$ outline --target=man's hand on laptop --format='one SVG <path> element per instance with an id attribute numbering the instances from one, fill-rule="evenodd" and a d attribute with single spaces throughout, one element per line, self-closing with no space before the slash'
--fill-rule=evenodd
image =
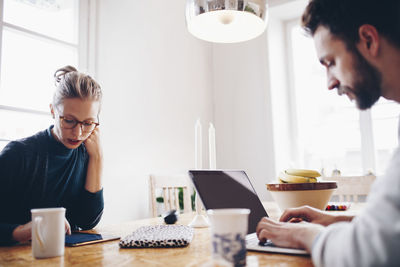
<path id="1" fill-rule="evenodd" d="M 322 225 L 327 226 L 333 223 L 341 221 L 351 221 L 353 218 L 353 216 L 349 216 L 334 214 L 327 212 L 322 211 L 318 209 L 308 206 L 301 206 L 303 207 L 286 209 L 281 216 L 280 219 L 281 222 L 297 222 L 304 221 L 308 222 Z"/>
<path id="2" fill-rule="evenodd" d="M 283 222 L 277 222 L 269 218 L 265 217 L 258 223 L 256 231 L 258 239 L 263 242 L 264 242 L 268 239 L 272 241 L 275 245 L 283 247 L 304 249 L 311 253 L 312 244 L 315 237 L 321 232 L 324 227 L 319 224 L 310 223 L 306 222 L 295 223 Z"/>

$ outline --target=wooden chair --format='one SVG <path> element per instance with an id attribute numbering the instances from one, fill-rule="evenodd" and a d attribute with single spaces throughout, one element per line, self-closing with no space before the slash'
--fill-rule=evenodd
<path id="1" fill-rule="evenodd" d="M 174 209 L 178 210 L 177 211 L 186 213 L 192 211 L 191 198 L 192 186 L 187 175 L 162 175 L 150 174 L 150 194 L 151 200 L 150 200 L 153 218 L 154 217 L 158 216 L 157 211 L 157 203 L 156 199 L 159 195 L 160 191 L 163 198 L 163 212 L 168 211 Z M 183 192 L 183 210 L 180 209 L 179 200 L 179 188 L 182 188 Z"/>
<path id="2" fill-rule="evenodd" d="M 334 192 L 332 196 L 338 196 L 340 202 L 346 201 L 351 202 L 358 202 L 358 196 L 367 196 L 370 190 L 372 184 L 375 180 L 377 176 L 371 175 L 366 176 L 344 176 L 324 177 L 323 180 L 326 181 L 333 181 L 337 182 L 338 187 Z"/>

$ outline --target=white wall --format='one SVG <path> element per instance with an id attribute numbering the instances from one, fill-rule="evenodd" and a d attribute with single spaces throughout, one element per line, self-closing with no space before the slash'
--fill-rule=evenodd
<path id="1" fill-rule="evenodd" d="M 204 126 L 212 121 L 212 52 L 210 44 L 197 40 L 188 33 L 186 29 L 184 14 L 185 0 L 169 1 L 151 0 L 141 1 L 121 0 L 117 1 L 101 0 L 98 4 L 97 60 L 96 75 L 104 91 L 103 107 L 101 116 L 102 136 L 105 158 L 104 182 L 105 210 L 102 223 L 107 223 L 130 220 L 149 216 L 148 191 L 148 173 L 180 173 L 194 167 L 194 123 L 199 116 Z M 207 152 L 205 140 L 203 151 Z M 204 136 L 207 132 L 203 126 Z"/>
<path id="2" fill-rule="evenodd" d="M 216 130 L 217 168 L 244 169 L 250 177 L 261 200 L 271 199 L 264 185 L 276 178 L 276 159 L 280 166 L 289 147 L 276 145 L 275 140 L 285 143 L 285 136 L 276 136 L 279 131 L 274 130 L 274 124 L 279 123 L 280 105 L 285 105 L 284 95 L 285 83 L 278 83 L 285 66 L 277 65 L 270 71 L 268 61 L 269 53 L 275 53 L 276 44 L 267 41 L 268 36 L 282 36 L 278 31 L 266 33 L 251 41 L 238 44 L 210 44 L 196 39 L 187 32 L 184 17 L 185 0 L 173 1 L 150 0 L 142 1 L 120 0 L 100 0 L 98 4 L 97 61 L 96 68 L 97 77 L 104 88 L 104 104 L 101 118 L 105 159 L 104 187 L 106 208 L 102 223 L 124 221 L 149 216 L 148 191 L 148 173 L 181 173 L 194 166 L 194 123 L 199 116 L 203 124 L 203 135 L 204 167 L 208 167 L 207 128 L 209 122 L 214 122 Z M 276 0 L 269 3 L 273 6 L 294 2 L 285 0 Z M 279 54 L 270 56 L 279 61 Z M 278 126 L 281 131 L 288 125 Z M 270 24 L 280 23 L 279 18 Z M 271 92 L 271 81 L 275 87 Z"/>
<path id="3" fill-rule="evenodd" d="M 289 137 L 290 125 L 288 110 L 288 85 L 285 80 L 287 69 L 285 63 L 284 31 L 284 22 L 300 15 L 304 8 L 306 0 L 269 0 L 269 19 L 266 32 L 259 37 L 245 43 L 233 44 L 213 44 L 214 119 L 218 130 L 217 141 L 217 167 L 222 168 L 245 169 L 252 180 L 259 197 L 263 200 L 271 199 L 265 184 L 276 180 L 277 173 L 289 165 L 288 161 L 292 145 Z"/>
<path id="4" fill-rule="evenodd" d="M 261 199 L 269 199 L 265 184 L 273 179 L 275 171 L 274 165 L 273 138 L 269 89 L 266 32 L 259 37 L 245 43 L 233 44 L 217 44 L 213 45 L 214 93 L 215 122 L 217 131 L 217 164 L 218 168 L 241 169 L 246 171 L 253 183 L 258 194 Z"/>

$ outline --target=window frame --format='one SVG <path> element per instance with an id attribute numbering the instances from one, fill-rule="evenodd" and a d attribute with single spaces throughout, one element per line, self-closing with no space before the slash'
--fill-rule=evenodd
<path id="1" fill-rule="evenodd" d="M 96 55 L 96 23 L 97 7 L 96 0 L 78 0 L 78 14 L 75 23 L 78 23 L 78 40 L 77 44 L 71 43 L 30 30 L 24 28 L 19 26 L 8 23 L 4 21 L 4 0 L 0 0 L 0 69 L 2 64 L 3 30 L 5 29 L 13 31 L 19 34 L 24 34 L 36 39 L 40 39 L 52 42 L 58 45 L 67 46 L 76 49 L 78 57 L 78 69 L 89 72 L 95 77 L 96 65 L 95 57 Z M 49 116 L 50 112 L 11 106 L 0 105 L 0 110 L 6 110 L 15 112 L 32 114 L 40 116 Z M 3 138 L 0 138 L 0 142 L 8 142 L 12 140 Z M 0 81 L 2 79 L 0 71 Z"/>

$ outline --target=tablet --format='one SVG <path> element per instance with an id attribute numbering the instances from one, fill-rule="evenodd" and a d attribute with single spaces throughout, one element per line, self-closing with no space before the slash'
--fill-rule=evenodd
<path id="1" fill-rule="evenodd" d="M 78 232 L 74 232 L 70 235 L 66 235 L 65 238 L 65 245 L 68 246 L 72 247 L 85 245 L 114 240 L 120 239 L 120 237 L 116 236 L 109 235 L 103 234 L 97 234 Z"/>

